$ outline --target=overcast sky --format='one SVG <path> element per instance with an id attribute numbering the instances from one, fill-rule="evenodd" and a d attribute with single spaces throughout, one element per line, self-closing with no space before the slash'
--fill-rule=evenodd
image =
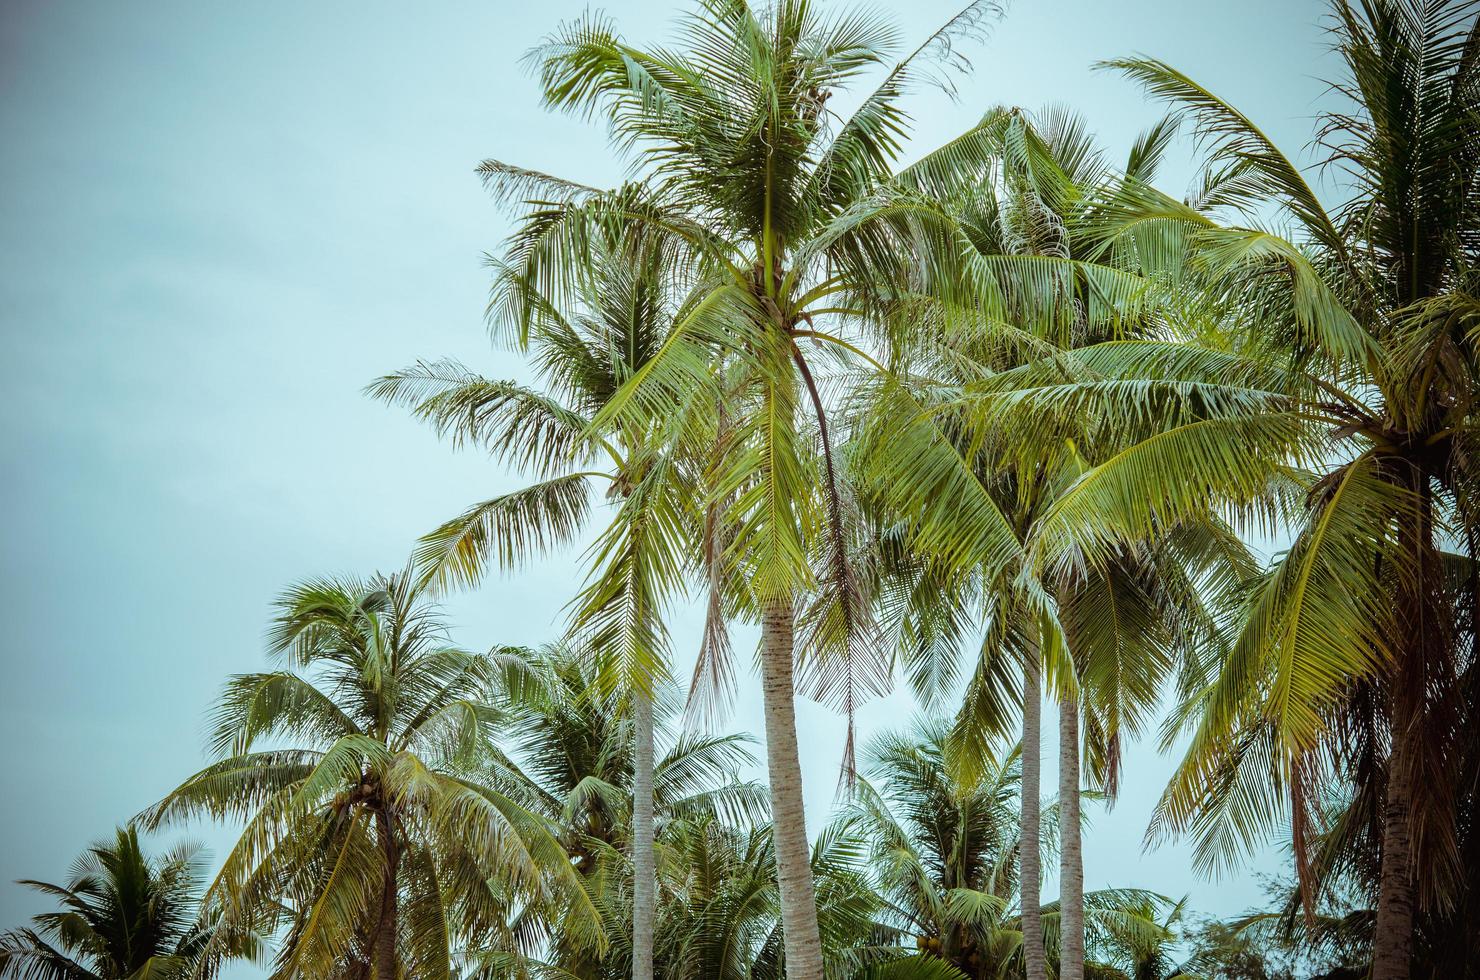
<path id="1" fill-rule="evenodd" d="M 624 173 L 597 127 L 545 114 L 519 56 L 586 1 L 418 3 L 7 2 L 0 6 L 0 318 L 7 369 L 0 420 L 5 528 L 0 590 L 0 733 L 7 755 L 0 816 L 0 929 L 16 925 L 41 906 L 13 878 L 62 879 L 73 854 L 159 797 L 204 762 L 203 714 L 227 673 L 259 668 L 268 603 L 281 586 L 308 575 L 397 569 L 419 535 L 471 502 L 515 485 L 515 478 L 473 454 L 453 455 L 426 429 L 359 393 L 370 378 L 424 357 L 454 355 L 494 377 L 521 373 L 515 357 L 490 350 L 482 319 L 489 278 L 480 261 L 508 229 L 472 172 L 488 156 L 607 185 Z M 1303 151 L 1334 67 L 1316 0 L 1037 0 L 1019 0 L 980 47 L 956 102 L 929 91 L 914 100 L 921 151 L 967 126 L 991 105 L 1069 103 L 1118 156 L 1159 114 L 1127 80 L 1090 69 L 1094 60 L 1140 52 L 1169 60 L 1240 106 L 1290 151 Z M 1147 817 L 1173 763 L 1145 743 L 1128 754 L 1122 799 L 1111 813 L 1096 812 L 1085 842 L 1087 887 L 1140 886 L 1191 899 L 1200 912 L 1235 914 L 1260 898 L 1253 875 L 1212 883 L 1193 877 L 1186 848 L 1141 849 Z M 472 647 L 551 640 L 574 585 L 574 561 L 562 557 L 448 602 L 462 644 Z M 800 708 L 809 821 L 815 831 L 832 805 L 844 725 L 828 709 Z M 677 3 L 648 0 L 608 8 L 633 39 L 663 38 Z M 953 10 L 942 0 L 882 3 L 914 37 L 927 34 Z M 914 709 L 905 694 L 865 708 L 864 731 L 901 723 Z M 759 731 L 758 690 L 749 678 L 732 727 Z M 1192 173 L 1185 149 L 1162 176 L 1168 190 L 1184 191 Z M 675 624 L 681 661 L 691 659 L 697 618 L 683 613 Z M 230 835 L 199 831 L 220 855 Z"/>

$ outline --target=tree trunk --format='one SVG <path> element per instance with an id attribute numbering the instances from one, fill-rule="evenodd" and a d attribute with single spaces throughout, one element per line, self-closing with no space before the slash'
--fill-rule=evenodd
<path id="1" fill-rule="evenodd" d="M 656 888 L 654 846 L 654 729 L 651 697 L 647 692 L 635 691 L 632 699 L 636 741 L 634 757 L 633 849 L 632 860 L 634 874 L 633 897 L 632 980 L 653 980 L 653 949 L 656 902 Z"/>
<path id="2" fill-rule="evenodd" d="M 1041 920 L 1040 786 L 1041 666 L 1035 649 L 1029 651 L 1024 671 L 1021 788 L 1020 899 L 1026 980 L 1047 980 Z"/>
<path id="3" fill-rule="evenodd" d="M 1067 696 L 1060 701 L 1059 813 L 1061 855 L 1060 884 L 1061 934 L 1059 980 L 1084 980 L 1084 923 L 1082 850 L 1081 846 L 1079 724 L 1077 697 Z"/>
<path id="4" fill-rule="evenodd" d="M 1397 710 L 1397 704 L 1406 699 L 1396 697 L 1392 720 L 1392 739 L 1382 826 L 1382 846 L 1378 903 L 1373 942 L 1372 980 L 1408 980 L 1410 969 L 1413 922 L 1412 838 L 1409 818 L 1412 802 L 1413 743 L 1416 735 L 1412 714 Z"/>
<path id="5" fill-rule="evenodd" d="M 791 603 L 771 601 L 763 610 L 761 666 L 769 787 L 788 980 L 823 980 L 820 936 L 805 819 L 795 720 L 793 674 L 794 638 L 794 615 Z"/>
<path id="6" fill-rule="evenodd" d="M 397 980 L 398 884 L 398 868 L 400 852 L 394 833 L 394 821 L 383 804 L 376 812 L 385 862 L 381 915 L 376 931 L 374 952 L 376 980 Z"/>
<path id="7" fill-rule="evenodd" d="M 1438 631 L 1443 628 L 1432 594 L 1440 582 L 1433 549 L 1432 506 L 1428 476 L 1415 464 L 1404 482 L 1420 501 L 1416 518 L 1400 524 L 1398 546 L 1404 553 L 1416 556 L 1416 573 L 1400 589 L 1398 597 L 1398 660 L 1390 683 L 1389 720 L 1391 731 L 1383 816 L 1378 906 L 1374 927 L 1371 980 L 1406 980 L 1410 976 L 1414 912 L 1413 797 L 1420 765 L 1422 715 L 1431 649 L 1439 643 Z"/>

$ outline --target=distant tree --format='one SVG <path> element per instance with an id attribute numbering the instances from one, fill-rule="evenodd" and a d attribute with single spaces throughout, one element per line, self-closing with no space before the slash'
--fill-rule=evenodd
<path id="1" fill-rule="evenodd" d="M 626 693 L 605 687 L 600 678 L 610 667 L 590 651 L 551 645 L 527 656 L 528 670 L 517 690 L 508 692 L 509 736 L 503 740 L 504 749 L 485 766 L 484 781 L 546 820 L 555 829 L 602 912 L 614 949 L 604 956 L 582 943 L 567 941 L 535 908 L 510 930 L 512 936 L 541 937 L 539 944 L 515 944 L 516 951 L 530 955 L 537 952 L 571 973 L 580 965 L 606 968 L 612 956 L 621 957 L 641 943 L 630 914 L 638 892 L 628 861 L 637 832 L 638 753 L 646 722 L 628 710 Z M 653 690 L 653 727 L 658 747 L 651 772 L 652 829 L 654 834 L 678 820 L 721 817 L 745 825 L 764 822 L 767 810 L 765 787 L 738 778 L 740 768 L 755 765 L 748 735 L 672 734 L 668 721 L 676 709 L 671 684 Z"/>
<path id="2" fill-rule="evenodd" d="M 1205 918 L 1194 929 L 1184 933 L 1184 942 L 1190 951 L 1187 968 L 1192 973 L 1207 980 L 1293 980 L 1294 973 L 1281 962 L 1277 949 L 1251 935 L 1236 923 Z"/>

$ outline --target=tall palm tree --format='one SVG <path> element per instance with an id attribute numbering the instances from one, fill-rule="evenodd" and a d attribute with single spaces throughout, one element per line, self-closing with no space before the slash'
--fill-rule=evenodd
<path id="1" fill-rule="evenodd" d="M 815 685 L 852 704 L 866 685 L 881 686 L 885 661 L 866 657 L 870 624 L 848 558 L 848 501 L 836 475 L 823 397 L 813 365 L 818 350 L 855 365 L 870 360 L 858 343 L 889 347 L 890 331 L 860 329 L 884 324 L 887 313 L 955 288 L 961 240 L 949 217 L 918 192 L 921 183 L 971 164 L 985 138 L 975 130 L 895 174 L 909 122 L 900 98 L 936 55 L 951 55 L 952 40 L 996 12 L 991 2 L 975 2 L 891 68 L 892 28 L 858 11 L 828 16 L 808 0 L 783 0 L 762 10 L 734 0 L 697 2 L 674 46 L 643 50 L 624 41 L 604 18 L 592 14 L 562 27 L 533 56 L 550 107 L 606 117 L 615 145 L 633 153 L 646 200 L 622 217 L 658 227 L 682 242 L 700 279 L 694 302 L 654 357 L 599 412 L 595 426 L 647 425 L 681 405 L 709 413 L 684 434 L 722 448 L 705 480 L 715 531 L 694 551 L 714 557 L 715 610 L 759 621 L 768 767 L 790 976 L 814 980 L 822 971 L 797 755 L 794 707 L 797 610 L 806 597 L 823 592 L 833 608 L 824 636 L 802 638 L 810 653 L 829 646 L 845 656 L 803 658 L 822 667 Z M 513 263 L 525 283 L 570 288 L 579 278 L 581 237 L 563 232 L 558 213 L 577 191 L 566 181 L 504 167 L 521 186 L 540 185 L 551 203 L 548 220 L 519 241 Z M 832 96 L 874 68 L 886 74 L 853 114 L 841 119 L 827 106 Z M 1008 553 L 1015 547 L 1010 527 L 1002 520 L 980 530 Z"/>
<path id="2" fill-rule="evenodd" d="M 0 976 L 20 980 L 156 980 L 215 975 L 222 959 L 232 955 L 255 955 L 255 937 L 238 935 L 230 945 L 212 942 L 219 930 L 214 916 L 199 903 L 205 864 L 199 846 L 181 845 L 152 860 L 143 851 L 135 827 L 119 828 L 114 840 L 96 843 L 76 861 L 65 885 L 24 879 L 23 884 L 56 900 L 61 910 L 34 916 L 32 927 L 11 930 L 0 936 Z"/>
<path id="3" fill-rule="evenodd" d="M 584 191 L 582 204 L 561 216 L 584 242 L 572 291 L 545 293 L 509 264 L 498 266 L 494 304 L 508 307 L 495 327 L 518 324 L 504 339 L 531 354 L 546 390 L 481 377 L 450 360 L 420 365 L 380 378 L 367 390 L 376 397 L 406 406 L 457 443 L 487 447 L 494 457 L 540 477 L 540 481 L 475 505 L 426 536 L 416 559 L 430 581 L 476 584 L 491 567 L 509 568 L 535 554 L 573 541 L 584 529 L 593 499 L 602 484 L 613 505 L 609 521 L 588 553 L 588 583 L 573 603 L 571 624 L 579 638 L 615 668 L 592 681 L 625 687 L 636 726 L 635 819 L 632 842 L 634 979 L 651 980 L 655 899 L 653 855 L 653 691 L 668 671 L 669 643 L 662 611 L 690 564 L 683 547 L 694 512 L 694 471 L 675 451 L 668 430 L 682 417 L 681 406 L 654 424 L 618 426 L 596 435 L 590 430 L 593 417 L 658 351 L 681 314 L 690 284 L 668 235 L 641 223 L 612 220 L 638 204 L 631 188 L 603 194 Z M 483 171 L 503 192 L 519 185 L 519 175 L 490 162 Z M 539 234 L 550 218 L 534 201 L 522 234 Z"/>
<path id="4" fill-rule="evenodd" d="M 1317 138 L 1341 182 L 1334 207 L 1246 115 L 1166 63 L 1142 58 L 1111 62 L 1194 123 L 1210 154 L 1200 192 L 1187 202 L 1129 184 L 1096 213 L 1104 247 L 1185 289 L 1196 288 L 1223 304 L 1230 334 L 1221 351 L 1175 352 L 1144 368 L 1191 383 L 1235 376 L 1280 398 L 1236 438 L 1220 423 L 1183 429 L 1092 477 L 1083 501 L 1106 505 L 1097 530 L 1076 537 L 1088 549 L 1219 499 L 1292 514 L 1295 540 L 1246 596 L 1244 628 L 1199 700 L 1193 746 L 1161 809 L 1162 827 L 1196 830 L 1208 864 L 1225 861 L 1283 813 L 1293 813 L 1298 867 L 1308 880 L 1308 805 L 1323 777 L 1351 778 L 1366 784 L 1381 857 L 1372 976 L 1378 980 L 1409 977 L 1416 908 L 1442 907 L 1459 888 L 1455 719 L 1468 647 L 1455 628 L 1469 629 L 1446 582 L 1446 546 L 1473 560 L 1475 336 L 1480 294 L 1480 163 L 1477 5 L 1462 0 L 1415 4 L 1390 0 L 1336 1 L 1332 7 L 1345 74 L 1335 85 L 1344 105 L 1326 114 Z M 1137 470 L 1160 466 L 1164 484 L 1138 499 L 1111 502 Z M 1345 732 L 1370 732 L 1356 741 L 1372 751 L 1349 752 Z M 1269 230 L 1272 212 L 1291 233 Z"/>
<path id="5" fill-rule="evenodd" d="M 199 816 L 245 819 L 246 827 L 206 894 L 230 929 L 287 930 L 274 970 L 276 977 L 451 977 L 459 937 L 502 925 L 510 906 L 533 905 L 555 910 L 572 941 L 600 946 L 600 917 L 555 835 L 538 816 L 472 778 L 492 747 L 500 715 L 490 704 L 499 667 L 516 670 L 523 661 L 516 653 L 474 654 L 450 646 L 446 629 L 414 575 L 404 572 L 386 577 L 310 581 L 290 588 L 280 597 L 270 634 L 271 650 L 287 661 L 286 670 L 233 676 L 213 714 L 212 747 L 222 758 L 190 778 L 144 814 L 148 826 Z"/>
<path id="6" fill-rule="evenodd" d="M 1022 668 L 1022 826 L 1025 839 L 1036 839 L 1039 822 L 1039 709 L 1045 670 L 1060 714 L 1060 805 L 1066 813 L 1060 854 L 1063 895 L 1061 973 L 1073 979 L 1082 973 L 1084 921 L 1079 823 L 1081 711 L 1093 778 L 1114 792 L 1122 736 L 1142 730 L 1183 647 L 1211 635 L 1212 621 L 1202 605 L 1198 580 L 1215 567 L 1246 567 L 1241 549 L 1221 525 L 1203 515 L 1187 515 L 1172 535 L 1147 536 L 1085 562 L 1071 546 L 1048 551 L 1040 541 L 1039 522 L 1074 494 L 1092 464 L 1157 431 L 1147 416 L 1088 415 L 1077 406 L 1060 406 L 1056 386 L 1089 391 L 1095 352 L 1132 342 L 1161 342 L 1169 337 L 1167 301 L 1148 279 L 1087 258 L 1071 230 L 1106 185 L 1149 178 L 1171 129 L 1161 124 L 1139 139 L 1123 173 L 1108 168 L 1080 121 L 1062 112 L 996 111 L 997 153 L 969 182 L 939 188 L 971 243 L 992 301 L 958 320 L 932 344 L 917 344 L 909 373 L 861 403 L 858 448 L 853 452 L 885 524 L 902 519 L 904 555 L 885 600 L 908 672 L 927 699 L 955 687 L 959 646 L 979 627 L 986 632 L 955 732 L 957 763 L 972 767 L 1009 722 L 1015 669 Z M 1020 852 L 1025 933 L 1039 936 L 1039 854 L 1029 847 Z M 975 533 L 984 515 L 1007 514 L 1019 542 L 1015 559 L 1005 564 Z M 1045 950 L 1029 942 L 1025 961 L 1029 978 L 1046 975 Z"/>

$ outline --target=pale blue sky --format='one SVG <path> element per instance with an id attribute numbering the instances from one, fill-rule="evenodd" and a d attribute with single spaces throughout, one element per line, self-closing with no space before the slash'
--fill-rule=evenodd
<path id="1" fill-rule="evenodd" d="M 422 357 L 454 354 L 494 376 L 519 372 L 512 356 L 488 350 L 482 320 L 488 278 L 479 261 L 507 229 L 471 171 L 489 155 L 603 185 L 622 174 L 598 128 L 544 113 L 518 57 L 560 20 L 581 13 L 585 0 L 417 4 L 366 3 L 8 2 L 0 6 L 0 320 L 8 369 L 0 427 L 5 479 L 0 737 L 8 748 L 0 826 L 0 929 L 39 908 L 12 878 L 61 878 L 75 852 L 158 797 L 203 762 L 203 713 L 227 673 L 258 667 L 268 601 L 283 584 L 311 574 L 397 568 L 420 532 L 514 480 L 474 455 L 452 456 L 429 431 L 359 394 L 368 379 Z M 1089 70 L 1095 59 L 1140 52 L 1168 59 L 1243 107 L 1287 148 L 1303 148 L 1333 67 L 1316 0 L 1225 2 L 1175 0 L 1019 0 L 983 46 L 955 104 L 933 92 L 916 98 L 920 148 L 935 144 L 995 104 L 1072 104 L 1117 154 L 1158 114 L 1126 80 Z M 1121 803 L 1096 817 L 1086 843 L 1087 886 L 1134 885 L 1192 897 L 1198 911 L 1235 914 L 1259 897 L 1251 877 L 1211 883 L 1193 878 L 1184 848 L 1142 853 L 1140 835 L 1172 763 L 1144 744 L 1129 754 Z M 573 585 L 571 560 L 555 559 L 449 603 L 466 646 L 548 640 Z M 831 805 L 843 727 L 827 709 L 801 708 L 809 817 L 815 830 Z M 632 37 L 659 37 L 678 5 L 670 0 L 608 6 Z M 924 35 L 953 9 L 941 0 L 885 3 L 911 35 Z M 865 730 L 900 723 L 912 709 L 898 694 L 864 710 Z M 758 729 L 758 694 L 749 682 L 732 726 Z M 1162 182 L 1180 192 L 1192 173 L 1181 153 Z M 695 617 L 678 617 L 681 660 L 693 649 Z M 228 835 L 202 834 L 220 852 Z"/>

